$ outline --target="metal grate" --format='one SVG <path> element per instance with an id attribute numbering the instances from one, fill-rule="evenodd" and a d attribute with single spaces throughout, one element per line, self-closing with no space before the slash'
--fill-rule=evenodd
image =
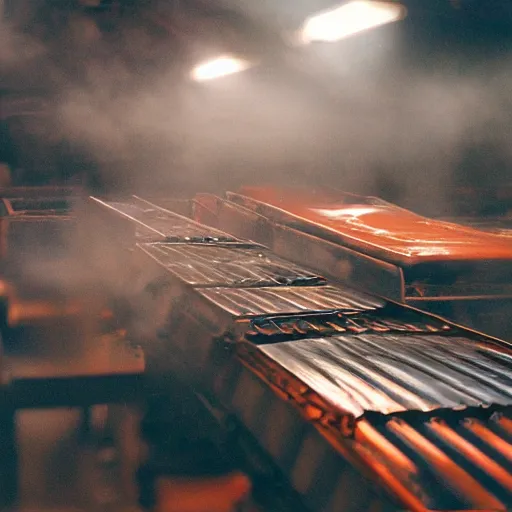
<path id="1" fill-rule="evenodd" d="M 114 210 L 139 224 L 139 229 L 144 228 L 154 233 L 155 238 L 163 238 L 170 242 L 206 243 L 219 241 L 228 242 L 237 242 L 237 239 L 220 231 L 197 223 L 185 217 L 173 213 L 139 199 L 134 198 L 128 202 L 110 202 L 104 203 Z"/>
<path id="2" fill-rule="evenodd" d="M 255 343 L 273 343 L 311 337 L 338 335 L 342 333 L 351 334 L 377 334 L 382 335 L 420 333 L 424 334 L 441 333 L 454 333 L 455 329 L 442 321 L 422 315 L 413 311 L 399 310 L 396 306 L 389 304 L 383 308 L 375 311 L 348 310 L 317 313 L 307 313 L 297 316 L 271 317 L 267 316 L 252 319 L 245 338 Z"/>
<path id="3" fill-rule="evenodd" d="M 282 314 L 294 314 L 305 312 L 333 310 L 366 311 L 374 310 L 385 306 L 385 301 L 380 300 L 352 290 L 341 289 L 330 286 L 323 286 L 319 287 L 293 287 L 271 288 L 238 289 L 226 288 L 215 288 L 198 291 L 201 295 L 224 310 L 237 317 Z"/>
<path id="4" fill-rule="evenodd" d="M 239 287 L 264 286 L 305 286 L 325 284 L 326 279 L 273 255 L 268 251 L 258 247 L 226 247 L 217 245 L 172 244 L 162 243 L 141 244 L 143 250 L 161 264 L 165 268 L 187 283 L 197 287 L 204 286 L 222 286 Z"/>

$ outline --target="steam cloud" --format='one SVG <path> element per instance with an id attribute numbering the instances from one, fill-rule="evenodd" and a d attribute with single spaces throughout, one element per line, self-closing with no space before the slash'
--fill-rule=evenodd
<path id="1" fill-rule="evenodd" d="M 72 46 L 77 53 L 71 60 L 87 56 L 73 82 L 59 82 L 58 123 L 64 136 L 100 162 L 103 176 L 116 182 L 113 187 L 128 184 L 138 190 L 221 190 L 249 182 L 305 183 L 380 195 L 434 215 L 448 212 L 453 184 L 464 184 L 464 172 L 468 167 L 473 174 L 466 178 L 483 184 L 487 179 L 499 179 L 499 167 L 508 168 L 512 158 L 509 139 L 512 124 L 509 64 L 488 62 L 470 74 L 455 74 L 449 60 L 441 71 L 422 70 L 402 63 L 403 42 L 397 35 L 396 27 L 385 28 L 330 47 L 311 48 L 299 58 L 291 52 L 283 51 L 283 61 L 288 68 L 266 74 L 253 70 L 225 80 L 199 85 L 188 83 L 186 74 L 197 58 L 197 43 L 184 45 L 186 54 L 177 64 L 172 53 L 177 51 L 139 26 L 127 26 L 117 37 L 115 44 L 109 42 L 85 20 L 76 18 L 65 34 L 79 45 Z M 478 148 L 479 166 L 467 161 L 471 148 Z M 259 22 L 271 19 L 269 11 L 261 10 L 257 12 Z M 146 68 L 129 65 L 145 56 Z"/>
<path id="2" fill-rule="evenodd" d="M 380 196 L 434 216 L 450 213 L 452 186 L 475 182 L 506 180 L 512 158 L 510 139 L 512 124 L 510 62 L 488 62 L 469 73 L 457 74 L 450 59 L 435 72 L 406 64 L 404 43 L 392 26 L 331 46 L 316 46 L 300 54 L 278 47 L 280 65 L 258 68 L 224 80 L 192 85 L 186 78 L 191 67 L 206 55 L 237 49 L 215 44 L 218 39 L 204 29 L 200 33 L 209 43 L 188 42 L 186 30 L 172 41 L 145 28 L 137 19 L 111 34 L 103 33 L 85 17 L 70 13 L 56 40 L 40 44 L 24 35 L 0 28 L 0 64 L 7 63 L 20 77 L 38 70 L 54 97 L 53 123 L 47 139 L 60 140 L 82 151 L 88 160 L 97 162 L 102 180 L 111 186 L 110 192 L 165 193 L 169 195 L 199 191 L 221 191 L 256 182 L 330 187 Z M 102 263 L 109 280 L 81 268 L 78 260 L 33 257 L 30 253 L 23 263 L 25 279 L 39 287 L 94 296 L 99 285 L 118 297 L 126 293 L 116 275 L 119 264 L 104 253 L 112 240 L 96 241 L 94 256 L 100 268 Z M 278 30 L 263 9 L 254 16 L 271 32 Z M 74 251 L 82 240 L 69 241 Z"/>
<path id="3" fill-rule="evenodd" d="M 44 46 L 38 43 L 35 39 L 31 38 L 12 28 L 4 19 L 0 18 L 0 65 L 3 71 L 10 67 L 25 65 L 30 61 L 41 56 L 44 52 Z M 0 2 L 0 11 L 3 5 Z"/>

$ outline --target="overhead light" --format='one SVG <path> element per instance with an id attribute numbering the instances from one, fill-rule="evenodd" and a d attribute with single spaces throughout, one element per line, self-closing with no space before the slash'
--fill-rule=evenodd
<path id="1" fill-rule="evenodd" d="M 390 2 L 366 0 L 353 0 L 336 8 L 316 14 L 307 19 L 302 27 L 301 38 L 303 43 L 322 42 L 334 42 L 360 32 L 403 19 L 406 14 L 406 9 L 402 4 L 395 2 Z"/>
<path id="2" fill-rule="evenodd" d="M 204 81 L 216 79 L 243 71 L 251 67 L 251 64 L 245 60 L 231 56 L 226 55 L 202 63 L 193 69 L 191 75 L 195 81 Z"/>

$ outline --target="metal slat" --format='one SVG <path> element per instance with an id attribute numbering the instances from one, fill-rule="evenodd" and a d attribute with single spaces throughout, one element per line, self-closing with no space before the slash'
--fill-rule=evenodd
<path id="1" fill-rule="evenodd" d="M 451 346 L 440 336 L 401 336 L 368 334 L 357 336 L 352 335 L 294 341 L 260 346 L 259 351 L 303 382 L 324 399 L 348 413 L 360 416 L 369 411 L 387 414 L 413 410 L 428 412 L 436 409 L 489 406 L 493 404 L 512 405 L 512 370 L 503 363 L 492 358 L 476 344 L 460 338 L 450 339 Z M 465 364 L 448 366 L 441 364 L 443 359 L 456 361 L 460 353 L 465 356 Z"/>
<path id="2" fill-rule="evenodd" d="M 286 285 L 295 286 L 321 285 L 325 283 L 325 279 L 319 275 L 286 261 L 259 247 L 227 247 L 216 245 L 176 244 L 155 243 L 141 245 L 141 249 L 153 258 L 161 265 L 186 283 L 196 287 L 226 286 L 233 287 L 280 286 Z"/>

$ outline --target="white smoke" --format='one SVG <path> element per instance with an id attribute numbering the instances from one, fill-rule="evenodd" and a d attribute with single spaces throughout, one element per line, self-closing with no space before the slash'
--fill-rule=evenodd
<path id="1" fill-rule="evenodd" d="M 128 26 L 119 33 L 115 49 L 100 41 L 95 43 L 95 56 L 80 67 L 84 78 L 62 87 L 56 125 L 65 137 L 101 162 L 104 177 L 115 170 L 117 180 L 128 179 L 137 189 L 150 188 L 161 190 L 185 187 L 195 191 L 236 187 L 239 183 L 261 181 L 314 184 L 380 195 L 385 187 L 399 189 L 397 200 L 408 206 L 442 213 L 449 204 L 452 185 L 469 146 L 487 145 L 508 164 L 512 155 L 508 138 L 512 125 L 509 62 L 486 62 L 483 68 L 456 74 L 457 59 L 436 67 L 436 72 L 402 64 L 402 42 L 394 25 L 330 46 L 314 47 L 299 54 L 282 50 L 282 67 L 264 71 L 265 65 L 226 79 L 198 85 L 187 81 L 188 73 L 194 63 L 201 40 L 191 43 L 180 53 L 164 39 L 159 39 L 142 26 Z M 260 23 L 268 21 L 268 32 L 275 30 L 267 7 L 250 10 Z M 134 68 L 127 63 L 135 61 L 152 61 L 158 72 L 151 75 L 145 68 Z M 214 31 L 223 33 L 224 28 L 216 25 Z M 230 45 L 237 42 L 230 32 Z"/>

